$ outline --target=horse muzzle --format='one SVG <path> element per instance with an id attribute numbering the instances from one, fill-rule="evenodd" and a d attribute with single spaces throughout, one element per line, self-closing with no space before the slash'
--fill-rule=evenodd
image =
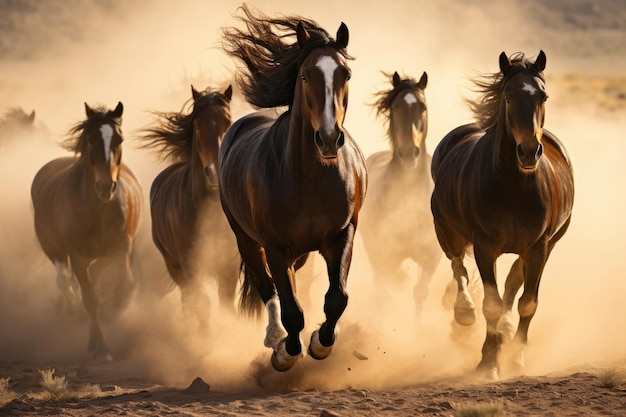
<path id="1" fill-rule="evenodd" d="M 420 148 L 416 146 L 412 146 L 410 147 L 406 147 L 399 149 L 397 155 L 401 165 L 406 168 L 416 168 L 420 154 Z"/>
<path id="2" fill-rule="evenodd" d="M 204 167 L 204 176 L 206 180 L 207 185 L 211 188 L 217 188 L 218 186 L 218 175 L 217 170 L 215 164 L 211 164 Z"/>
<path id="3" fill-rule="evenodd" d="M 339 150 L 345 143 L 345 134 L 341 129 L 335 138 L 323 137 L 320 131 L 316 131 L 314 136 L 314 140 L 319 152 L 321 157 L 326 160 L 331 160 L 337 158 Z"/>
<path id="4" fill-rule="evenodd" d="M 516 148 L 516 154 L 519 166 L 522 171 L 531 171 L 535 170 L 540 159 L 543 153 L 543 145 L 540 143 L 534 146 L 525 146 L 519 143 Z"/>
<path id="5" fill-rule="evenodd" d="M 108 182 L 98 181 L 95 184 L 96 195 L 99 199 L 105 202 L 108 202 L 112 200 L 114 196 L 117 189 L 117 181 Z"/>

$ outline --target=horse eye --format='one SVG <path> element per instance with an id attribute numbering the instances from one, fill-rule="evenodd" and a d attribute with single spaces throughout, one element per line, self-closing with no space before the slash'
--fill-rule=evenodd
<path id="1" fill-rule="evenodd" d="M 307 82 L 306 78 L 303 73 L 301 76 L 302 81 L 305 83 Z"/>
<path id="2" fill-rule="evenodd" d="M 351 78 L 351 73 L 348 73 L 346 79 L 346 81 L 349 81 Z"/>

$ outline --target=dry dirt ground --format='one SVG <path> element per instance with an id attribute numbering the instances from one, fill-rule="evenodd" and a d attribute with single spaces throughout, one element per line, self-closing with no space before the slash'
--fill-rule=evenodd
<path id="1" fill-rule="evenodd" d="M 117 359 L 109 363 L 93 363 L 85 352 L 87 328 L 84 318 L 59 316 L 53 266 L 41 254 L 34 237 L 27 189 L 37 167 L 63 152 L 54 144 L 83 113 L 83 102 L 125 103 L 124 130 L 129 137 L 147 122 L 150 110 L 178 110 L 189 95 L 189 83 L 199 86 L 228 83 L 228 63 L 214 46 L 219 26 L 231 24 L 238 2 L 226 1 L 217 9 L 205 1 L 187 0 L 173 4 L 163 0 L 140 2 L 69 0 L 65 2 L 0 0 L 0 110 L 17 105 L 37 110 L 37 120 L 46 125 L 38 137 L 0 146 L 0 170 L 3 217 L 0 230 L 0 415 L 122 416 L 281 415 L 324 416 L 401 415 L 448 416 L 626 416 L 626 328 L 623 250 L 626 166 L 623 162 L 626 119 L 626 4 L 620 0 L 535 0 L 526 2 L 488 0 L 303 2 L 258 0 L 249 3 L 268 12 L 307 14 L 333 30 L 343 19 L 351 29 L 350 52 L 355 55 L 349 114 L 346 123 L 367 154 L 385 147 L 384 128 L 365 104 L 385 80 L 379 72 L 398 70 L 413 75 L 429 72 L 429 152 L 446 132 L 470 119 L 461 97 L 473 97 L 466 80 L 476 72 L 496 71 L 498 53 L 521 50 L 534 57 L 542 48 L 548 56 L 546 75 L 549 96 L 546 126 L 565 142 L 575 166 L 577 193 L 573 225 L 555 250 L 545 272 L 538 311 L 530 329 L 525 376 L 504 375 L 499 383 L 472 379 L 485 329 L 479 324 L 464 336 L 451 331 L 451 315 L 438 301 L 449 276 L 449 265 L 443 261 L 432 285 L 432 297 L 419 324 L 412 318 L 411 287 L 387 298 L 376 291 L 368 262 L 357 240 L 349 284 L 350 303 L 342 320 L 336 351 L 325 361 L 302 360 L 286 374 L 277 374 L 269 368 L 269 352 L 262 347 L 263 324 L 215 313 L 212 331 L 201 336 L 191 324 L 182 323 L 178 290 L 163 295 L 167 282 L 162 262 L 150 241 L 149 213 L 145 216 L 138 242 L 137 298 L 119 322 L 105 325 L 104 331 Z M 145 190 L 163 165 L 126 140 L 124 159 L 135 168 Z M 322 278 L 312 283 L 303 340 L 321 319 L 324 284 Z M 41 379 L 45 370 L 54 370 L 53 385 Z M 250 110 L 234 99 L 235 116 Z M 497 271 L 505 276 L 507 257 Z"/>

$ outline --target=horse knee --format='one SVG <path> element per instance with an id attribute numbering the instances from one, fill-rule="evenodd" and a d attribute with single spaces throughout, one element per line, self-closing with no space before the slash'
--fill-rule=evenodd
<path id="1" fill-rule="evenodd" d="M 529 318 L 533 317 L 537 309 L 538 303 L 536 299 L 528 299 L 521 297 L 518 304 L 518 310 L 520 317 L 525 318 Z"/>

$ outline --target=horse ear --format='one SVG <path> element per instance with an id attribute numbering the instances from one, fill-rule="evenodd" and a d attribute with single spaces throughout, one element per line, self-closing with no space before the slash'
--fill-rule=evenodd
<path id="1" fill-rule="evenodd" d="M 112 114 L 114 117 L 119 118 L 122 116 L 123 110 L 123 106 L 121 102 L 118 102 L 118 103 Z"/>
<path id="2" fill-rule="evenodd" d="M 399 75 L 397 71 L 395 71 L 392 77 L 392 85 L 395 87 L 399 84 L 401 80 Z"/>
<path id="3" fill-rule="evenodd" d="M 349 39 L 349 33 L 347 25 L 343 22 L 342 22 L 337 32 L 336 39 L 336 43 L 341 49 L 345 49 L 347 47 Z"/>
<path id="4" fill-rule="evenodd" d="M 34 109 L 28 117 L 27 120 L 29 124 L 33 124 L 35 119 L 35 112 Z"/>
<path id="5" fill-rule="evenodd" d="M 192 96 L 195 103 L 200 97 L 200 93 L 195 89 L 193 85 L 191 85 Z"/>
<path id="6" fill-rule="evenodd" d="M 425 89 L 427 85 L 428 79 L 427 73 L 424 71 L 418 83 L 418 87 L 423 90 Z"/>
<path id="7" fill-rule="evenodd" d="M 511 68 L 511 63 L 508 57 L 505 52 L 502 52 L 499 57 L 499 64 L 501 72 L 504 74 Z"/>
<path id="8" fill-rule="evenodd" d="M 540 50 L 539 54 L 534 64 L 535 67 L 538 72 L 543 72 L 546 66 L 546 56 L 543 50 Z"/>
<path id="9" fill-rule="evenodd" d="M 299 22 L 296 29 L 297 39 L 300 48 L 304 48 L 310 39 L 311 37 L 309 33 L 304 27 L 304 26 L 301 21 Z"/>
<path id="10" fill-rule="evenodd" d="M 224 92 L 223 95 L 224 96 L 226 100 L 230 102 L 232 98 L 232 85 L 229 85 Z"/>
<path id="11" fill-rule="evenodd" d="M 85 112 L 88 118 L 91 118 L 95 113 L 89 106 L 85 101 L 84 105 L 85 107 Z"/>

